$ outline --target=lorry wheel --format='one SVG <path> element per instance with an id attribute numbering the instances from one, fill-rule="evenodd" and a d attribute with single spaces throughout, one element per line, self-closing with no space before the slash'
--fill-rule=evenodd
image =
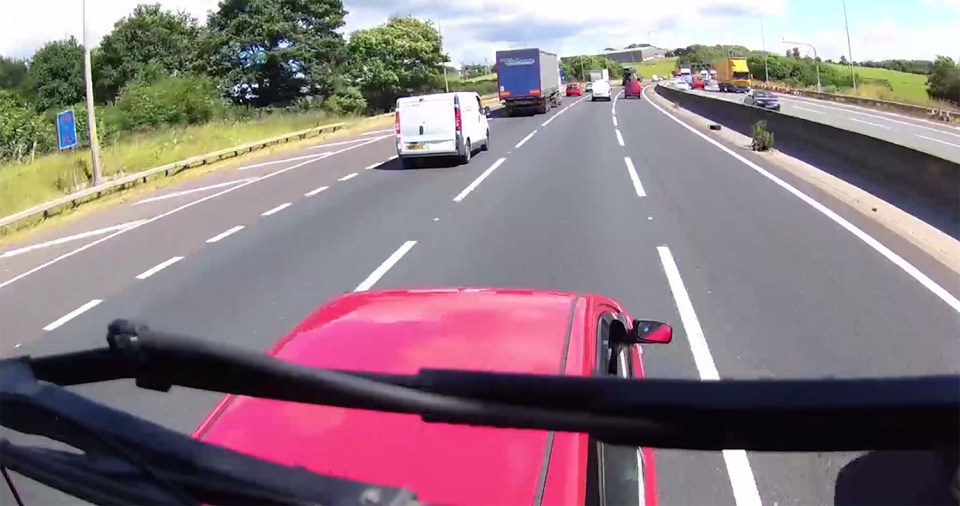
<path id="1" fill-rule="evenodd" d="M 471 143 L 469 139 L 467 139 L 464 146 L 464 152 L 459 159 L 462 164 L 468 164 L 470 160 L 471 156 L 472 147 Z"/>
<path id="2" fill-rule="evenodd" d="M 489 149 L 490 137 L 490 132 L 487 128 L 486 135 L 484 142 L 481 147 L 481 151 L 488 151 Z"/>

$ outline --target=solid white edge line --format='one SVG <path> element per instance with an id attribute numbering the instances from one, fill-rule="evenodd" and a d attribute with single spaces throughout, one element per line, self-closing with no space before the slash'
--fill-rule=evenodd
<path id="1" fill-rule="evenodd" d="M 384 275 L 411 249 L 416 245 L 417 241 L 407 241 L 392 254 L 365 279 L 355 288 L 354 292 L 360 292 L 369 290 Z"/>
<path id="2" fill-rule="evenodd" d="M 201 187 L 193 188 L 188 190 L 180 191 L 148 198 L 138 201 L 133 204 L 135 206 L 157 201 L 164 200 L 190 194 L 238 184 L 248 181 L 255 178 L 246 178 L 242 179 Z"/>
<path id="3" fill-rule="evenodd" d="M 507 158 L 500 158 L 487 169 L 453 199 L 454 202 L 460 202 L 481 183 L 485 179 L 504 162 Z"/>
<path id="4" fill-rule="evenodd" d="M 300 156 L 279 160 L 268 161 L 239 167 L 235 170 L 243 171 L 266 166 L 307 159 L 321 159 L 329 156 L 329 153 L 320 153 L 318 154 L 313 154 Z"/>
<path id="5" fill-rule="evenodd" d="M 322 144 L 311 146 L 307 149 L 320 149 L 333 146 L 352 144 L 365 141 L 367 139 L 360 137 L 361 138 L 352 139 L 348 140 Z"/>
<path id="6" fill-rule="evenodd" d="M 51 323 L 42 328 L 45 331 L 52 331 L 66 323 L 74 318 L 98 305 L 103 301 L 100 299 L 93 299 Z"/>
<path id="7" fill-rule="evenodd" d="M 638 197 L 645 197 L 646 195 L 645 191 L 640 180 L 633 163 L 630 157 L 624 157 L 624 160 L 633 185 Z"/>
<path id="8" fill-rule="evenodd" d="M 701 326 L 672 254 L 667 246 L 658 246 L 657 250 L 680 316 L 683 327 L 701 380 L 706 381 L 715 381 L 720 379 Z M 723 455 L 737 506 L 753 506 L 762 504 L 756 482 L 745 451 L 741 450 L 723 450 Z"/>
<path id="9" fill-rule="evenodd" d="M 393 128 L 388 128 L 386 129 L 376 130 L 363 133 L 359 134 L 361 137 L 365 136 L 369 136 L 374 134 L 386 132 L 393 132 L 396 130 Z"/>
<path id="10" fill-rule="evenodd" d="M 357 176 L 359 174 L 356 172 L 349 174 L 340 178 L 337 180 L 342 182 L 353 178 Z"/>
<path id="11" fill-rule="evenodd" d="M 882 125 L 875 123 L 863 120 L 861 120 L 854 118 L 849 118 L 850 121 L 852 121 L 869 125 L 888 130 L 892 128 L 890 126 Z"/>
<path id="12" fill-rule="evenodd" d="M 923 138 L 932 141 L 944 144 L 955 147 L 960 148 L 960 145 L 951 143 L 949 142 L 934 138 L 918 134 L 914 134 L 915 136 Z"/>
<path id="13" fill-rule="evenodd" d="M 625 146 L 623 138 L 621 133 L 618 127 L 615 131 L 618 143 L 621 147 Z"/>
<path id="14" fill-rule="evenodd" d="M 292 203 L 288 202 L 279 205 L 267 211 L 261 213 L 261 216 L 269 216 L 274 214 L 292 205 Z"/>
<path id="15" fill-rule="evenodd" d="M 794 105 L 793 108 L 802 110 L 822 115 L 823 115 L 827 114 L 825 112 L 807 108 L 799 106 Z"/>
<path id="16" fill-rule="evenodd" d="M 136 279 L 143 280 L 148 278 L 160 271 L 166 268 L 183 259 L 183 256 L 175 256 L 171 258 L 154 266 L 147 270 L 136 276 Z"/>
<path id="17" fill-rule="evenodd" d="M 298 164 L 293 165 L 259 177 L 245 183 L 231 187 L 211 195 L 184 204 L 171 210 L 116 232 L 110 235 L 87 244 L 64 254 L 0 283 L 1 289 L 19 280 L 72 256 L 127 232 L 194 206 L 201 203 L 234 191 L 247 186 L 290 171 L 326 157 L 327 156 L 315 156 L 310 159 Z M 381 136 L 369 141 L 344 148 L 329 154 L 333 155 L 348 151 L 373 143 L 391 136 Z"/>
<path id="18" fill-rule="evenodd" d="M 329 186 L 321 186 L 304 194 L 304 196 L 308 197 L 313 196 L 319 193 L 328 189 L 329 189 Z"/>
<path id="19" fill-rule="evenodd" d="M 827 207 L 766 170 L 692 127 L 688 125 L 665 110 L 651 100 L 646 102 L 683 127 L 731 156 L 795 196 L 821 213 L 864 242 L 869 246 L 900 268 L 939 298 L 945 302 L 960 314 L 960 301 L 941 286 L 899 255 L 859 228 Z"/>
<path id="20" fill-rule="evenodd" d="M 7 251 L 0 254 L 0 258 L 10 257 L 22 254 L 31 251 L 61 244 L 93 236 L 100 235 L 127 228 L 140 224 L 146 220 L 137 220 L 130 222 L 124 223 L 117 225 L 89 231 L 68 236 Z"/>
<path id="21" fill-rule="evenodd" d="M 515 149 L 519 148 L 537 133 L 538 130 L 534 130 L 520 141 L 519 143 L 515 145 Z"/>
<path id="22" fill-rule="evenodd" d="M 209 244 L 215 243 L 245 228 L 245 225 L 238 225 L 229 229 L 206 240 L 205 242 Z"/>

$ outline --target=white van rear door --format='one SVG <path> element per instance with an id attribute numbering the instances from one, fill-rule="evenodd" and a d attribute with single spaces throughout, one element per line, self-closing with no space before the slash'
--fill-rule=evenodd
<path id="1" fill-rule="evenodd" d="M 410 97 L 402 100 L 399 107 L 400 120 L 400 135 L 402 143 L 421 143 L 435 141 L 455 139 L 455 116 L 453 95 L 429 95 L 420 97 Z"/>

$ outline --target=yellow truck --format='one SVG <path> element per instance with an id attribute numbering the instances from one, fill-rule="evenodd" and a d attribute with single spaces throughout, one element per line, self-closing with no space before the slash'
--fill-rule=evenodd
<path id="1" fill-rule="evenodd" d="M 752 86 L 752 78 L 748 67 L 746 58 L 740 57 L 727 57 L 719 59 L 712 64 L 712 69 L 716 71 L 716 75 L 717 83 L 721 92 L 747 92 Z"/>

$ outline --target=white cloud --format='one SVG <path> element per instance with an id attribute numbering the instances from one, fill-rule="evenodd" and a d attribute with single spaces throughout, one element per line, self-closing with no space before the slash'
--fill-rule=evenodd
<path id="1" fill-rule="evenodd" d="M 956 19 L 951 22 L 941 22 L 934 20 L 928 24 L 904 27 L 892 20 L 887 19 L 857 27 L 850 32 L 853 61 L 893 59 L 933 59 L 938 55 L 953 56 L 956 51 L 956 34 L 960 33 L 960 19 Z M 815 42 L 820 58 L 837 60 L 848 53 L 846 34 L 842 27 L 835 29 L 793 35 L 792 40 Z M 778 46 L 785 51 L 787 46 L 782 44 Z"/>
<path id="2" fill-rule="evenodd" d="M 663 2 L 639 2 L 635 0 L 605 0 L 601 9 L 592 9 L 586 4 L 564 6 L 555 0 L 475 0 L 471 1 L 401 0 L 347 0 L 348 7 L 353 13 L 347 18 L 352 27 L 354 15 L 367 26 L 384 21 L 390 14 L 413 14 L 439 22 L 444 33 L 445 47 L 454 60 L 468 62 L 490 60 L 497 49 L 527 46 L 537 46 L 563 55 L 597 51 L 607 47 L 621 48 L 631 43 L 651 42 L 662 47 L 675 47 L 700 41 L 713 42 L 728 38 L 724 34 L 730 33 L 741 34 L 730 42 L 760 40 L 758 24 L 755 33 L 745 34 L 741 20 L 745 16 L 779 16 L 783 14 L 786 0 L 690 0 Z"/>
<path id="3" fill-rule="evenodd" d="M 45 42 L 73 35 L 82 42 L 83 22 L 82 2 L 78 0 L 4 0 L 0 17 L 0 56 L 28 57 Z M 140 3 L 149 3 L 154 0 L 87 0 L 88 32 L 95 45 L 103 36 L 111 31 L 115 22 L 127 15 Z M 201 21 L 205 21 L 207 11 L 216 9 L 218 0 L 159 0 L 165 8 L 173 10 L 185 10 Z"/>

